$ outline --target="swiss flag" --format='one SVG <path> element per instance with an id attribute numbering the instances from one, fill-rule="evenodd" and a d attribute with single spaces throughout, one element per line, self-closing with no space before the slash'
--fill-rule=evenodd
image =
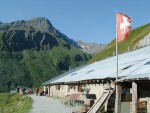
<path id="1" fill-rule="evenodd" d="M 129 36 L 131 28 L 131 21 L 130 17 L 127 16 L 127 15 L 120 13 L 118 13 L 117 16 L 117 36 L 118 42 L 120 42 L 127 38 Z"/>

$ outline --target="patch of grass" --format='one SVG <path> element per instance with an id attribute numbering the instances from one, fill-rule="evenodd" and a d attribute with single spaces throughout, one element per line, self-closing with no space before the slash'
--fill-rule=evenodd
<path id="1" fill-rule="evenodd" d="M 28 113 L 29 109 L 31 109 L 32 105 L 32 103 L 33 103 L 31 98 L 26 95 L 16 94 L 4 93 L 0 93 L 0 113 Z"/>

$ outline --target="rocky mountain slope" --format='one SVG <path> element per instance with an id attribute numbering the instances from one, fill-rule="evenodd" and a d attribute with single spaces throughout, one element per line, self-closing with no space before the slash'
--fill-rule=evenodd
<path id="1" fill-rule="evenodd" d="M 0 92 L 8 91 L 18 86 L 35 87 L 39 86 L 43 82 L 48 80 L 64 72 L 69 70 L 69 68 L 74 68 L 78 66 L 86 64 L 86 63 L 90 58 L 91 60 L 91 55 L 80 50 L 78 44 L 74 41 L 68 38 L 67 36 L 56 29 L 53 26 L 48 19 L 44 18 L 34 18 L 34 19 L 26 21 L 25 20 L 17 21 L 9 23 L 1 23 L 0 26 Z"/>
<path id="2" fill-rule="evenodd" d="M 70 39 L 64 34 L 59 31 L 60 30 L 55 29 L 48 19 L 47 19 L 43 17 L 39 17 L 37 18 L 33 18 L 32 20 L 24 21 L 26 20 L 17 21 L 9 23 L 2 24 L 1 22 L 0 27 L 0 31 L 13 30 L 21 30 L 34 31 L 38 31 L 46 33 L 48 33 L 52 36 L 55 37 L 59 37 L 61 40 L 61 38 L 69 43 L 74 46 L 79 47 L 77 43 L 71 39 Z"/>
<path id="3" fill-rule="evenodd" d="M 94 55 L 98 53 L 103 50 L 103 49 L 107 47 L 108 44 L 100 44 L 92 43 L 88 43 L 81 41 L 76 41 L 77 43 L 81 48 L 82 51 L 83 49 L 83 51 L 91 54 Z"/>

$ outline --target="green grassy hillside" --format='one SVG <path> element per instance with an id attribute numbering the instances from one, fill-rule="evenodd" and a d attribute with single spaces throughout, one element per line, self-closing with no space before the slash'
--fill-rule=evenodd
<path id="1" fill-rule="evenodd" d="M 35 87 L 39 86 L 43 82 L 48 80 L 64 72 L 69 70 L 69 68 L 74 68 L 84 64 L 91 58 L 91 56 L 78 50 L 77 48 L 73 47 L 69 50 L 67 48 L 57 47 L 52 48 L 54 49 L 48 50 L 43 50 L 39 51 L 35 50 L 26 50 L 18 52 L 12 52 L 4 51 L 0 51 L 0 92 L 8 91 L 18 86 Z"/>
<path id="2" fill-rule="evenodd" d="M 124 53 L 128 51 L 128 49 L 129 47 L 131 52 L 134 49 L 138 49 L 137 45 L 139 41 L 145 37 L 149 32 L 150 34 L 150 24 L 148 24 L 143 26 L 142 26 L 133 30 L 132 30 L 130 35 L 127 39 L 123 41 L 118 44 L 118 53 L 120 54 Z M 89 63 L 96 62 L 94 61 L 102 60 L 106 58 L 110 57 L 114 55 L 116 50 L 115 51 L 116 47 L 116 42 L 114 39 L 105 49 L 96 55 L 91 59 Z"/>

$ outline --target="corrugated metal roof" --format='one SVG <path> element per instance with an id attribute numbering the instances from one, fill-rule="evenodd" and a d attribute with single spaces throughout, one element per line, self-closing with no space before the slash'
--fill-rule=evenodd
<path id="1" fill-rule="evenodd" d="M 74 82 L 86 80 L 95 79 L 116 78 L 116 57 L 114 56 L 98 62 L 96 62 L 92 64 L 88 65 L 85 67 L 81 69 L 79 69 L 70 73 L 64 74 L 66 76 L 59 77 L 59 78 L 52 81 L 46 83 L 52 83 L 69 82 Z M 141 77 L 150 77 L 145 73 L 148 73 L 144 71 L 147 71 L 149 68 L 150 63 L 148 64 L 144 64 L 150 61 L 150 46 L 148 46 L 134 51 L 122 54 L 118 56 L 119 60 L 118 59 L 119 67 L 119 77 L 128 76 L 125 78 L 129 79 L 134 76 Z M 120 79 L 123 80 L 124 80 L 124 78 Z M 143 76 L 141 75 L 139 74 L 143 74 Z M 149 69 L 148 74 L 150 71 Z"/>
<path id="2" fill-rule="evenodd" d="M 125 77 L 121 79 L 120 79 L 117 81 L 115 82 L 121 82 L 129 80 L 150 80 L 150 57 L 144 60 L 140 63 L 139 64 L 134 66 L 135 70 L 133 71 Z"/>
<path id="3" fill-rule="evenodd" d="M 81 69 L 86 66 L 85 64 L 85 66 L 81 66 L 68 71 L 54 78 L 47 81 L 41 84 L 46 85 L 52 83 L 52 82 L 65 76 L 78 70 Z"/>

